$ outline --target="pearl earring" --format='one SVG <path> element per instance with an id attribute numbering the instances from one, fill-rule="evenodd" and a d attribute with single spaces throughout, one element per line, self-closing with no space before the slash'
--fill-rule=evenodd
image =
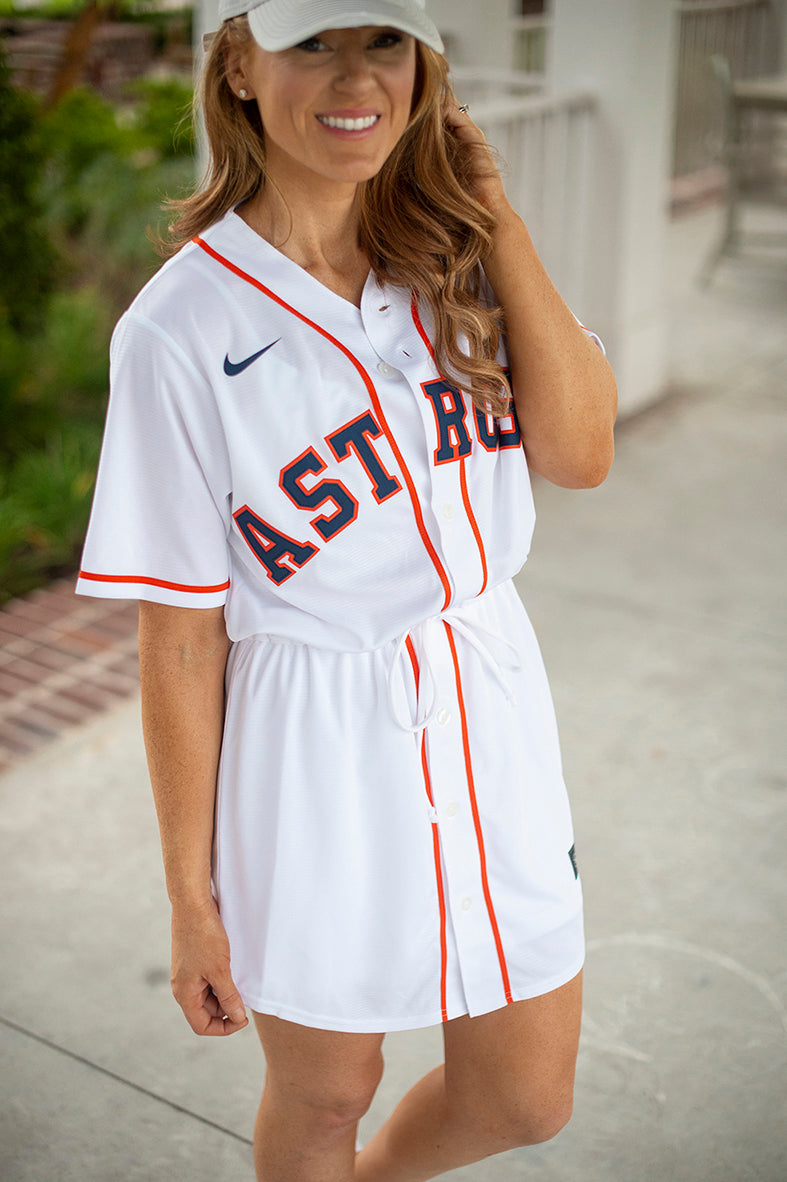
<path id="1" fill-rule="evenodd" d="M 246 89 L 242 88 L 239 91 L 239 95 L 241 99 L 245 100 L 248 96 L 248 93 Z"/>

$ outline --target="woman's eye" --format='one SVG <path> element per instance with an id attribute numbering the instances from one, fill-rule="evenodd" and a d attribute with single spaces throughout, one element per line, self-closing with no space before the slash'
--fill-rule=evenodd
<path id="1" fill-rule="evenodd" d="M 387 31 L 376 36 L 372 43 L 372 48 L 381 49 L 390 48 L 399 45 L 403 42 L 403 38 L 402 34 L 396 31 Z"/>
<path id="2" fill-rule="evenodd" d="M 305 40 L 297 45 L 296 48 L 311 53 L 319 52 L 324 46 L 322 41 L 318 37 L 314 36 Z"/>

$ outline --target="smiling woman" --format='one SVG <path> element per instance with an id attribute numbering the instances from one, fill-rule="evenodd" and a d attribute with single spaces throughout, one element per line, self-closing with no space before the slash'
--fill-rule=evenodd
<path id="1" fill-rule="evenodd" d="M 451 92 L 439 34 L 415 0 L 380 8 L 390 20 L 392 10 L 400 20 L 397 28 L 372 28 L 355 25 L 310 36 L 279 54 L 264 50 L 252 35 L 250 20 L 277 18 L 278 0 L 268 0 L 248 14 L 226 20 L 209 42 L 199 98 L 211 151 L 209 173 L 198 194 L 170 205 L 179 215 L 172 228 L 172 245 L 177 250 L 234 208 L 248 221 L 266 205 L 274 225 L 254 227 L 286 253 L 291 248 L 295 194 L 283 194 L 269 158 L 275 129 L 262 119 L 258 97 L 240 65 L 264 57 L 284 75 L 300 64 L 307 75 L 312 69 L 328 88 L 328 110 L 315 110 L 314 116 L 362 118 L 374 65 L 405 76 L 414 63 L 415 74 L 408 79 L 408 111 L 398 139 L 386 133 L 389 155 L 380 159 L 376 135 L 367 155 L 343 158 L 366 182 L 355 191 L 354 214 L 359 217 L 360 253 L 349 285 L 344 262 L 337 277 L 320 268 L 321 279 L 356 303 L 370 265 L 380 282 L 392 279 L 405 288 L 418 290 L 434 322 L 434 347 L 438 368 L 466 385 L 477 404 L 504 412 L 510 396 L 505 373 L 498 361 L 499 317 L 492 301 L 479 301 L 481 257 L 488 251 L 494 222 L 488 210 L 474 196 L 472 179 L 479 166 L 472 144 L 446 133 L 445 107 Z M 344 78 L 342 55 L 330 52 L 329 38 L 345 35 L 363 48 L 361 73 Z M 310 5 L 298 5 L 303 15 L 300 31 L 315 28 Z M 353 18 L 353 4 L 330 6 L 349 23 Z M 339 62 L 337 92 L 325 77 L 331 69 L 335 75 Z M 279 44 L 282 37 L 276 24 L 268 44 Z M 296 260 L 315 274 L 317 268 L 302 256 Z M 305 216 L 315 209 L 309 190 Z M 279 125 L 275 105 L 269 116 Z M 469 347 L 459 347 L 463 336 Z"/>
<path id="2" fill-rule="evenodd" d="M 438 32 L 418 0 L 229 0 L 205 61 L 201 95 L 212 158 L 204 187 L 178 205 L 172 256 L 120 320 L 112 344 L 112 395 L 79 592 L 139 598 L 143 723 L 172 911 L 174 995 L 199 1035 L 233 1034 L 253 1015 L 267 1065 L 255 1136 L 256 1176 L 265 1182 L 420 1182 L 493 1153 L 553 1136 L 569 1117 L 579 1024 L 583 947 L 581 887 L 550 694 L 533 633 L 511 580 L 527 556 L 534 522 L 529 467 L 564 485 L 588 486 L 603 479 L 611 459 L 614 383 L 598 341 L 578 324 L 551 284 L 505 192 L 490 149 L 452 93 Z M 356 1153 L 356 1128 L 380 1081 L 384 1031 L 443 1023 L 446 1061 L 415 1086 L 368 1145 Z"/>

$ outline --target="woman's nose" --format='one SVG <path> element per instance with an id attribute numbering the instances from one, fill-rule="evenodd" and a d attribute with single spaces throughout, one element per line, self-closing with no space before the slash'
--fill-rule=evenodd
<path id="1" fill-rule="evenodd" d="M 364 51 L 352 49 L 346 51 L 340 55 L 336 69 L 335 84 L 341 87 L 354 87 L 367 85 L 372 75 L 370 63 Z"/>

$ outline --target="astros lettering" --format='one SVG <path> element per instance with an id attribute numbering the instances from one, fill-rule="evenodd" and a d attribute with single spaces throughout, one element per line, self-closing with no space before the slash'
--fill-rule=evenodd
<path id="1" fill-rule="evenodd" d="M 313 516 L 309 523 L 322 540 L 328 542 L 357 519 L 359 502 L 342 481 L 331 479 L 320 480 L 308 487 L 304 481 L 325 471 L 327 465 L 314 446 L 309 448 L 280 470 L 279 487 L 296 507 L 311 511 L 331 505 L 334 511 Z M 310 541 L 297 541 L 263 519 L 248 505 L 244 505 L 232 515 L 243 537 L 274 583 L 281 585 L 318 553 L 319 546 Z M 370 480 L 372 497 L 379 505 L 402 490 L 401 482 L 386 470 L 373 442 L 384 433 L 368 410 L 327 436 L 325 441 L 336 460 L 341 462 L 353 454 Z M 472 453 L 473 443 L 466 425 L 468 411 L 460 390 L 443 378 L 422 383 L 422 391 L 433 405 L 438 443 L 433 454 L 436 464 L 456 461 Z M 478 443 L 488 451 L 521 447 L 521 435 L 514 413 L 499 421 L 473 407 Z"/>

